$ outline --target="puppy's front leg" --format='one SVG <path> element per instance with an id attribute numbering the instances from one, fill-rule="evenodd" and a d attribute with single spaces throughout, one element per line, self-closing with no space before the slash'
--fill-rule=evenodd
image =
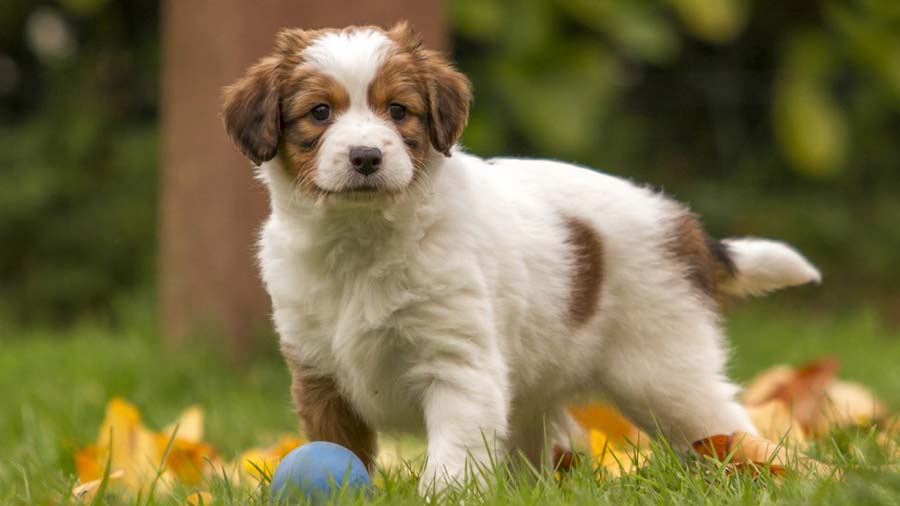
<path id="1" fill-rule="evenodd" d="M 298 417 L 301 419 L 306 437 L 312 441 L 327 441 L 342 445 L 354 452 L 372 472 L 377 451 L 375 431 L 365 423 L 339 391 L 334 378 L 317 374 L 306 367 L 286 357 L 292 374 L 292 395 Z"/>
<path id="2" fill-rule="evenodd" d="M 447 377 L 435 379 L 425 391 L 423 406 L 428 438 L 427 463 L 420 480 L 419 490 L 422 495 L 440 491 L 451 483 L 464 481 L 468 477 L 484 478 L 478 471 L 490 467 L 491 459 L 499 459 L 507 432 L 508 398 L 501 379 L 490 373 L 468 369 L 455 369 Z"/>

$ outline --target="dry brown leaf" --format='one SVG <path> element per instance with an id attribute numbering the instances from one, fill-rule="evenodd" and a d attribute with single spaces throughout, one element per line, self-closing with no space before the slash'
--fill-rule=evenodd
<path id="1" fill-rule="evenodd" d="M 742 472 L 757 473 L 759 469 L 766 469 L 771 473 L 777 476 L 783 476 L 789 470 L 810 472 L 818 476 L 840 477 L 840 472 L 836 468 L 802 455 L 791 449 L 757 436 L 743 432 L 736 432 L 731 435 L 715 435 L 693 443 L 693 449 L 700 454 L 720 461 L 729 463 L 729 470 Z"/>
<path id="2" fill-rule="evenodd" d="M 825 391 L 825 400 L 822 407 L 818 412 L 810 428 L 813 433 L 823 433 L 836 426 L 868 425 L 881 418 L 887 413 L 884 403 L 863 386 L 855 382 L 843 381 L 835 381 L 828 386 Z"/>
<path id="3" fill-rule="evenodd" d="M 826 392 L 828 388 L 834 381 L 839 365 L 837 360 L 829 358 L 824 358 L 809 363 L 797 369 L 791 381 L 779 385 L 773 393 L 773 398 L 780 399 L 790 407 L 794 416 L 808 432 L 819 424 L 823 404 L 826 400 Z"/>
<path id="4" fill-rule="evenodd" d="M 693 443 L 694 450 L 700 454 L 721 461 L 730 463 L 735 470 L 744 470 L 755 472 L 754 466 L 761 468 L 768 469 L 771 473 L 779 476 L 784 475 L 787 463 L 787 454 L 785 449 L 770 441 L 744 432 L 737 432 L 731 435 L 714 435 Z"/>
<path id="5" fill-rule="evenodd" d="M 794 368 L 788 365 L 780 364 L 769 368 L 758 374 L 748 383 L 743 392 L 742 397 L 742 403 L 747 406 L 750 406 L 762 404 L 772 399 L 775 391 L 782 385 L 791 381 L 794 376 L 795 372 Z"/>
<path id="6" fill-rule="evenodd" d="M 836 380 L 835 376 L 840 363 L 832 358 L 821 358 L 796 369 L 781 365 L 766 370 L 751 381 L 743 396 L 744 404 L 750 408 L 769 405 L 768 410 L 776 410 L 769 404 L 776 399 L 788 408 L 794 423 L 799 424 L 805 434 L 817 435 L 826 433 L 838 426 L 870 424 L 885 414 L 884 404 L 867 389 L 856 383 Z M 758 418 L 754 418 L 757 428 L 771 439 L 780 439 L 774 427 L 757 422 Z"/>
<path id="7" fill-rule="evenodd" d="M 806 446 L 807 442 L 800 423 L 793 417 L 790 410 L 782 400 L 772 399 L 758 405 L 747 406 L 747 410 L 754 425 L 762 437 L 772 441 L 782 442 L 787 445 L 802 448 Z"/>

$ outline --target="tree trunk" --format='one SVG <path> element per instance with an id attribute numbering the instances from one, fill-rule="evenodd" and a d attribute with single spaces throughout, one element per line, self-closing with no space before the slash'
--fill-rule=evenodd
<path id="1" fill-rule="evenodd" d="M 395 0 L 383 2 L 359 0 L 300 1 L 272 0 L 261 2 L 242 0 L 165 0 L 163 8 L 163 52 L 164 64 L 162 110 L 163 153 L 159 271 L 160 319 L 164 340 L 171 345 L 185 345 L 196 339 L 210 339 L 239 359 L 250 354 L 254 335 L 271 334 L 269 319 L 270 305 L 258 275 L 254 255 L 257 231 L 267 211 L 266 192 L 253 177 L 250 161 L 244 159 L 227 136 L 219 116 L 222 87 L 235 81 L 248 66 L 272 49 L 275 31 L 283 27 L 315 28 L 353 24 L 389 25 L 407 18 L 430 47 L 445 47 L 445 30 L 442 0 Z"/>

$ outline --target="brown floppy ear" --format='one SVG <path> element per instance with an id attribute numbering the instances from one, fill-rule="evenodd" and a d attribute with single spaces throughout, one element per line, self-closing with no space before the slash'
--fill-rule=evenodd
<path id="1" fill-rule="evenodd" d="M 466 124 L 472 99 L 471 84 L 467 77 L 456 70 L 440 53 L 422 48 L 421 40 L 405 21 L 401 21 L 388 30 L 388 36 L 396 43 L 400 50 L 411 54 L 422 71 L 427 97 L 427 122 L 429 138 L 435 149 L 445 155 L 450 157 L 450 150 L 461 135 Z"/>
<path id="2" fill-rule="evenodd" d="M 425 64 L 428 94 L 428 127 L 430 140 L 435 149 L 446 156 L 450 157 L 450 150 L 460 137 L 467 123 L 470 106 L 473 100 L 470 81 L 466 76 L 456 70 L 445 58 L 435 51 L 421 50 Z"/>
<path id="3" fill-rule="evenodd" d="M 227 132 L 244 155 L 258 165 L 275 157 L 280 138 L 280 117 L 278 93 L 276 82 L 276 71 L 279 61 L 277 57 L 269 56 L 252 66 L 241 79 L 224 89 L 224 101 L 223 118 Z"/>

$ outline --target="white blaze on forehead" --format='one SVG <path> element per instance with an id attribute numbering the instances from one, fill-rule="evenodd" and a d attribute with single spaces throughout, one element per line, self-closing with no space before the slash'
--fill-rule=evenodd
<path id="1" fill-rule="evenodd" d="M 304 50 L 303 55 L 306 62 L 334 78 L 346 88 L 350 98 L 351 108 L 363 106 L 367 103 L 368 87 L 385 58 L 391 41 L 384 33 L 373 29 L 360 29 L 348 32 L 328 32 L 318 37 Z"/>

